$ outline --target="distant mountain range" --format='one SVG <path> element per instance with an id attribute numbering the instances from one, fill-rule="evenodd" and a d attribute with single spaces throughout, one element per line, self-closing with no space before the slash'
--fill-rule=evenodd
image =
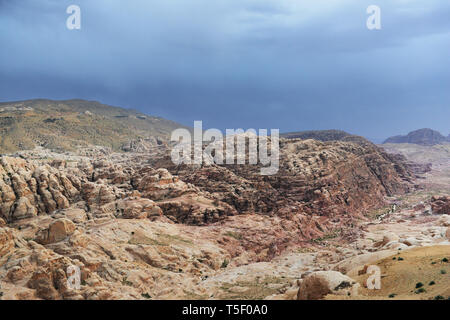
<path id="1" fill-rule="evenodd" d="M 115 150 L 128 151 L 167 142 L 173 130 L 184 126 L 172 121 L 138 112 L 134 110 L 110 106 L 94 101 L 89 101 L 78 99 L 62 100 L 35 99 L 31 100 L 0 103 L 0 154 L 11 153 L 20 150 L 32 149 L 38 146 L 58 151 L 70 151 L 80 147 L 95 145 L 109 147 Z M 356 142 L 360 144 L 372 144 L 362 136 L 353 135 L 341 130 L 316 130 L 310 131 L 292 132 L 281 134 L 281 138 L 294 139 L 312 139 L 322 141 L 339 141 Z M 428 146 L 450 142 L 450 134 L 447 138 L 437 131 L 430 129 L 421 129 L 402 136 L 389 137 L 384 143 L 408 143 Z"/>
<path id="2" fill-rule="evenodd" d="M 330 130 L 317 130 L 303 131 L 284 133 L 280 134 L 281 138 L 292 139 L 303 139 L 301 140 L 311 139 L 325 142 L 330 141 L 340 141 L 353 142 L 361 144 L 373 144 L 369 140 L 361 136 L 351 134 L 341 130 L 336 130 L 332 129 Z"/>
<path id="3" fill-rule="evenodd" d="M 150 144 L 157 144 L 162 141 L 167 141 L 172 131 L 183 126 L 175 122 L 158 117 L 146 115 L 134 110 L 114 107 L 97 102 L 78 99 L 57 101 L 44 99 L 0 103 L 0 153 L 11 153 L 19 150 L 32 149 L 38 145 L 50 149 L 64 151 L 69 151 L 81 146 L 94 145 L 109 147 L 115 150 L 122 150 L 129 147 L 131 141 L 145 141 Z"/>
<path id="4" fill-rule="evenodd" d="M 395 143 L 405 143 L 416 144 L 420 145 L 429 146 L 447 143 L 450 143 L 450 134 L 447 138 L 439 132 L 428 128 L 424 128 L 426 129 L 421 129 L 411 132 L 406 135 L 400 135 L 391 137 L 385 140 L 382 144 Z"/>

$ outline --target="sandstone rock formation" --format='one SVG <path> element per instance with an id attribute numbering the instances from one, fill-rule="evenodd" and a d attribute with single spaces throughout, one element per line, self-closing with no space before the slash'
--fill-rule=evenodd
<path id="1" fill-rule="evenodd" d="M 33 217 L 44 214 L 51 214 L 57 210 L 63 210 L 75 204 L 83 209 L 87 210 L 91 216 L 111 216 L 127 218 L 148 218 L 160 216 L 164 213 L 159 206 L 164 207 L 167 215 L 176 222 L 183 222 L 195 224 L 217 221 L 220 217 L 237 213 L 227 204 L 214 199 L 205 192 L 201 192 L 198 188 L 185 183 L 178 178 L 173 176 L 165 168 L 155 169 L 148 167 L 141 167 L 139 163 L 118 164 L 106 159 L 98 160 L 91 160 L 83 159 L 74 166 L 66 161 L 34 162 L 18 158 L 2 157 L 0 168 L 0 188 L 1 192 L 0 207 L 0 216 L 7 222 L 12 222 Z"/>
<path id="2" fill-rule="evenodd" d="M 193 185 L 210 194 L 216 199 L 227 203 L 240 213 L 254 213 L 295 218 L 302 216 L 307 220 L 317 218 L 315 230 L 320 234 L 327 233 L 327 226 L 333 221 L 338 221 L 342 224 L 351 224 L 352 218 L 359 217 L 372 208 L 383 205 L 385 196 L 397 193 L 404 193 L 412 189 L 412 181 L 414 177 L 407 165 L 401 159 L 387 154 L 373 144 L 335 141 L 330 143 L 311 140 L 290 139 L 281 141 L 280 149 L 281 155 L 279 172 L 275 175 L 263 177 L 259 175 L 259 166 L 228 165 L 180 166 L 173 165 L 168 156 L 151 162 L 154 167 L 164 167 L 184 181 Z M 371 190 L 370 195 L 366 190 Z"/>
<path id="3" fill-rule="evenodd" d="M 365 289 L 361 278 L 368 264 L 379 263 L 397 267 L 399 252 L 410 252 L 421 248 L 433 251 L 436 266 L 427 261 L 420 268 L 430 268 L 430 274 L 438 274 L 434 268 L 443 268 L 449 242 L 448 197 L 433 197 L 431 203 L 422 194 L 442 194 L 450 185 L 447 180 L 448 154 L 444 146 L 440 151 L 441 162 L 426 158 L 418 164 L 403 155 L 388 153 L 363 138 L 335 130 L 291 133 L 280 140 L 280 168 L 273 176 L 260 176 L 261 165 L 219 165 L 207 162 L 202 165 L 176 165 L 171 161 L 168 134 L 180 125 L 163 119 L 143 115 L 137 112 L 79 100 L 59 101 L 35 100 L 0 104 L 0 126 L 5 134 L 0 141 L 0 152 L 15 152 L 0 158 L 0 299 L 297 299 L 360 298 Z M 416 142 L 441 141 L 439 135 L 423 133 Z M 406 155 L 431 155 L 439 147 L 409 151 Z M 24 133 L 13 137 L 8 134 L 19 122 Z M 445 280 L 435 285 L 440 291 L 436 294 L 446 294 Z M 79 271 L 78 287 L 68 280 Z M 439 193 L 435 192 L 435 177 L 439 177 Z M 391 271 L 393 275 L 399 275 L 410 268 Z M 428 192 L 414 192 L 419 186 Z"/>
<path id="4" fill-rule="evenodd" d="M 47 229 L 41 230 L 39 234 L 37 234 L 36 241 L 41 244 L 49 244 L 57 242 L 63 240 L 69 236 L 74 233 L 76 226 L 71 220 L 63 218 L 64 219 L 59 219 L 51 223 Z"/>
<path id="5" fill-rule="evenodd" d="M 12 157 L 1 156 L 0 177 L 0 284 L 4 299 L 108 299 L 233 298 L 238 294 L 249 299 L 282 295 L 293 299 L 299 289 L 296 277 L 306 271 L 329 270 L 344 259 L 373 250 L 381 250 L 394 242 L 412 241 L 409 237 L 397 238 L 385 232 L 382 246 L 365 245 L 364 249 L 348 249 L 338 252 L 324 245 L 329 241 L 337 241 L 341 244 L 358 244 L 365 231 L 360 223 L 369 219 L 369 212 L 387 204 L 385 197 L 413 191 L 414 175 L 402 159 L 387 154 L 372 144 L 362 141 L 328 141 L 290 139 L 281 141 L 280 171 L 274 176 L 259 176 L 260 166 L 218 165 L 174 166 L 163 147 L 152 153 L 115 153 L 109 149 L 92 147 L 73 153 L 60 154 L 42 149 L 21 152 Z M 345 276 L 331 272 L 326 275 L 303 279 L 300 283 L 309 298 L 320 298 L 327 294 L 356 295 L 356 286 Z M 81 276 L 80 289 L 68 287 L 69 268 L 79 267 Z M 236 270 L 247 270 L 243 281 L 231 283 L 236 278 Z"/>
<path id="6" fill-rule="evenodd" d="M 3 256 L 10 251 L 14 247 L 14 243 L 13 239 L 12 230 L 8 228 L 0 227 L 0 256 Z"/>
<path id="7" fill-rule="evenodd" d="M 432 212 L 436 214 L 443 214 L 450 215 L 450 196 L 440 196 L 442 197 L 437 196 L 433 196 L 431 200 L 431 202 Z"/>
<path id="8" fill-rule="evenodd" d="M 69 205 L 69 199 L 74 198 L 79 194 L 78 188 L 74 187 L 73 182 L 77 185 L 78 178 L 70 176 L 69 178 L 58 170 L 47 165 L 40 166 L 22 159 L 2 157 L 0 164 L 0 187 L 1 193 L 0 216 L 8 222 L 28 218 L 44 213 L 50 213 L 57 209 L 67 208 Z M 73 181 L 69 180 L 73 177 Z"/>
<path id="9" fill-rule="evenodd" d="M 336 271 L 320 271 L 309 274 L 300 284 L 297 297 L 298 300 L 318 300 L 329 294 L 349 296 L 354 296 L 358 294 L 358 289 L 360 285 L 354 280 Z"/>
<path id="10" fill-rule="evenodd" d="M 440 132 L 429 129 L 421 129 L 409 133 L 405 136 L 399 136 L 391 137 L 384 141 L 385 144 L 390 143 L 409 143 L 422 145 L 426 146 L 430 146 L 447 142 L 449 142 L 450 140 L 444 136 Z"/>

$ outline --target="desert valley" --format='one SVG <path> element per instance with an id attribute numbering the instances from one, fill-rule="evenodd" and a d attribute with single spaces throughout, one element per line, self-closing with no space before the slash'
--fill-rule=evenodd
<path id="1" fill-rule="evenodd" d="M 170 158 L 170 132 L 181 126 L 174 122 L 133 111 L 84 100 L 30 100 L 0 104 L 0 299 L 303 299 L 450 299 L 450 140 L 429 129 L 420 130 L 405 137 L 395 137 L 378 146 L 362 137 L 335 130 L 286 133 L 280 138 L 280 167 L 277 175 L 259 176 L 259 165 L 174 165 Z M 371 266 L 377 266 L 381 272 L 379 290 L 367 286 Z M 68 269 L 77 266 L 81 273 L 79 289 L 68 286 Z"/>

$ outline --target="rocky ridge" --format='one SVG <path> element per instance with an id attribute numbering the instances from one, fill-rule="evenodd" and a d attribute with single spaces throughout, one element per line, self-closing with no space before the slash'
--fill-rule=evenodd
<path id="1" fill-rule="evenodd" d="M 385 140 L 382 144 L 395 143 L 409 143 L 421 145 L 426 146 L 431 146 L 445 143 L 450 141 L 450 135 L 447 137 L 443 136 L 440 132 L 429 129 L 421 129 L 411 132 L 406 135 L 402 136 L 402 135 L 391 137 Z"/>
<path id="2" fill-rule="evenodd" d="M 2 156 L 0 164 L 1 216 L 2 288 L 8 288 L 8 298 L 79 299 L 139 298 L 147 295 L 160 298 L 186 296 L 177 280 L 201 295 L 208 291 L 198 287 L 198 281 L 232 264 L 238 266 L 254 262 L 270 261 L 294 246 L 302 246 L 314 239 L 337 233 L 350 240 L 359 231 L 351 226 L 371 208 L 383 205 L 385 195 L 407 192 L 412 186 L 412 174 L 400 163 L 394 164 L 390 158 L 376 149 L 348 142 L 329 143 L 310 140 L 285 140 L 281 146 L 282 166 L 279 173 L 271 178 L 258 175 L 258 167 L 205 165 L 200 167 L 177 167 L 167 160 L 167 152 L 115 153 L 103 148 L 80 149 L 78 153 L 58 154 L 41 148 L 17 153 L 14 157 Z M 74 291 L 67 287 L 66 269 L 72 265 L 79 266 L 82 274 L 83 290 Z M 156 286 L 154 280 L 165 277 L 165 286 Z M 376 190 L 370 198 L 363 193 L 368 189 Z M 126 291 L 117 288 L 129 285 Z"/>
<path id="3" fill-rule="evenodd" d="M 88 148 L 93 145 L 111 148 L 116 151 L 122 150 L 127 151 L 147 151 L 167 143 L 173 130 L 185 127 L 177 123 L 158 117 L 146 115 L 133 110 L 110 106 L 94 101 L 88 101 L 79 99 L 63 100 L 34 99 L 30 100 L 0 103 L 0 154 L 10 153 L 22 150 L 29 150 L 38 147 L 55 150 L 61 153 L 68 151 L 75 151 L 81 148 Z"/>
<path id="4" fill-rule="evenodd" d="M 289 139 L 281 141 L 280 171 L 274 176 L 259 176 L 259 166 L 224 165 L 174 166 L 168 157 L 168 151 L 163 146 L 136 153 L 116 153 L 109 149 L 92 147 L 62 154 L 39 148 L 2 157 L 0 169 L 0 291 L 5 299 L 150 299 L 186 298 L 191 299 L 252 298 L 296 298 L 303 278 L 312 272 L 329 271 L 336 265 L 336 272 L 347 273 L 343 260 L 381 250 L 392 250 L 394 244 L 389 239 L 376 246 L 364 236 L 373 231 L 366 226 L 373 210 L 387 204 L 386 198 L 413 191 L 416 176 L 400 157 L 393 157 L 372 144 L 356 142 Z M 342 275 L 324 276 L 330 284 L 319 296 L 350 293 L 357 296 L 357 290 L 341 284 Z M 76 290 L 68 286 L 68 269 L 76 265 L 81 271 L 81 288 Z M 331 241 L 338 241 L 344 248 L 336 250 L 323 245 Z M 397 245 L 418 245 L 406 237 Z"/>

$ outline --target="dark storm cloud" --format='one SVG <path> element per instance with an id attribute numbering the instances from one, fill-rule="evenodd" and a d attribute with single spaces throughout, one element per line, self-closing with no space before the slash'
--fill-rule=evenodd
<path id="1" fill-rule="evenodd" d="M 35 1 L 0 1 L 0 99 L 4 101 L 39 97 L 96 99 L 106 103 L 134 108 L 192 125 L 193 120 L 202 120 L 207 127 L 279 128 L 283 131 L 336 128 L 378 139 L 422 127 L 432 127 L 449 134 L 450 98 L 450 63 L 450 3 L 446 0 L 417 1 L 411 0 L 387 1 L 343 0 L 339 1 L 319 0 L 210 0 L 134 1 L 116 0 L 64 1 L 57 0 Z M 78 4 L 82 11 L 82 30 L 68 31 L 65 26 L 67 15 L 65 11 L 69 4 Z M 366 27 L 366 8 L 372 4 L 380 5 L 382 12 L 382 31 L 369 31 Z"/>

